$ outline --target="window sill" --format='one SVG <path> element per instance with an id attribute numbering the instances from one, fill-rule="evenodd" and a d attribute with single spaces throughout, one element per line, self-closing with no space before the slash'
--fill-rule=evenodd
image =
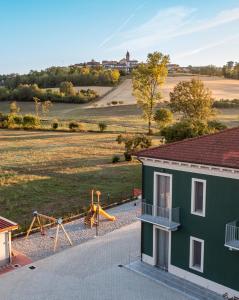
<path id="1" fill-rule="evenodd" d="M 203 268 L 198 267 L 194 266 L 190 266 L 190 270 L 191 269 L 198 272 L 203 273 Z"/>
<path id="2" fill-rule="evenodd" d="M 202 217 L 205 217 L 205 213 L 201 212 L 203 213 L 192 211 L 191 210 L 191 214 Z"/>

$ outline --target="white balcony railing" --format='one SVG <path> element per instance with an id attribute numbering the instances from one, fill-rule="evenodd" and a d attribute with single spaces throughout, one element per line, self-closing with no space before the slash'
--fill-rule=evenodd
<path id="1" fill-rule="evenodd" d="M 225 238 L 225 246 L 232 250 L 239 250 L 239 227 L 237 227 L 237 221 L 234 221 L 227 224 L 226 223 Z"/>
<path id="2" fill-rule="evenodd" d="M 158 225 L 165 228 L 169 230 L 177 230 L 178 226 L 180 226 L 180 218 L 179 214 L 180 212 L 179 208 L 165 208 L 154 205 L 149 204 L 143 201 L 142 202 L 142 214 L 140 218 L 143 221 Z"/>

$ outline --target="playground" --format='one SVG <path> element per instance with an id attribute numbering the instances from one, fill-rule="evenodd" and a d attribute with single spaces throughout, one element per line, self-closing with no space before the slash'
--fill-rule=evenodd
<path id="1" fill-rule="evenodd" d="M 65 230 L 59 230 L 57 235 L 57 219 L 56 222 L 56 226 L 48 229 L 44 229 L 44 232 L 40 231 L 29 235 L 27 239 L 26 236 L 14 239 L 12 243 L 12 247 L 15 251 L 19 251 L 34 262 L 46 257 L 50 256 L 56 252 L 60 252 L 68 248 L 71 248 L 71 243 L 74 246 L 79 245 L 97 237 L 97 236 L 102 236 L 115 230 L 130 224 L 136 222 L 141 210 L 140 200 L 135 200 L 109 209 L 106 211 L 100 207 L 99 211 L 101 212 L 98 217 L 96 214 L 96 222 L 98 219 L 98 224 L 94 224 L 92 227 L 85 223 L 85 218 L 83 217 L 63 225 Z M 65 234 L 66 232 L 70 239 L 70 243 Z M 35 225 L 39 225 L 37 219 Z M 92 207 L 89 207 L 89 214 Z M 57 246 L 56 243 L 56 235 L 57 237 Z"/>

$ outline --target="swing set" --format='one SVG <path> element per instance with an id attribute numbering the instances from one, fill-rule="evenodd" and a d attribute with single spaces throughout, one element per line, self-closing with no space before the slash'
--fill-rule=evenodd
<path id="1" fill-rule="evenodd" d="M 60 228 L 61 228 L 66 238 L 71 246 L 73 245 L 73 244 L 69 236 L 64 227 L 63 223 L 63 219 L 61 218 L 56 219 L 56 218 L 42 214 L 41 214 L 36 211 L 34 211 L 33 214 L 33 218 L 30 226 L 27 232 L 26 239 L 28 238 L 33 228 L 33 225 L 37 222 L 40 228 L 41 235 L 45 235 L 45 229 L 44 222 L 47 221 L 49 222 L 49 220 L 51 225 L 55 224 L 57 225 L 56 230 L 56 234 L 54 240 L 54 245 L 53 250 L 55 253 L 57 245 L 59 236 L 59 232 Z"/>

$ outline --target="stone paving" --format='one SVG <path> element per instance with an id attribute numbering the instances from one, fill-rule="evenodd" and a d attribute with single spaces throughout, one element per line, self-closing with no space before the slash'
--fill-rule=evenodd
<path id="1" fill-rule="evenodd" d="M 27 240 L 25 237 L 15 239 L 12 244 L 13 249 L 23 253 L 34 261 L 36 261 L 40 259 L 48 256 L 54 254 L 53 250 L 54 240 L 56 232 L 56 228 L 53 228 L 46 230 L 46 234 L 43 236 L 39 233 L 31 234 Z M 137 221 L 137 216 L 139 216 L 141 211 L 140 201 L 138 200 L 121 205 L 115 207 L 107 210 L 108 213 L 116 217 L 116 221 L 112 222 L 105 219 L 101 217 L 100 220 L 99 232 L 98 233 L 100 237 L 110 232 Z M 94 238 L 96 234 L 95 228 L 91 229 L 86 227 L 84 224 L 84 218 L 81 218 L 74 221 L 68 223 L 64 225 L 64 226 L 72 241 L 74 246 L 85 242 L 90 240 Z M 57 248 L 56 252 L 60 252 L 64 249 L 69 248 L 70 246 L 63 233 L 60 229 L 59 235 L 59 239 Z"/>
<path id="2" fill-rule="evenodd" d="M 31 269 L 27 266 L 20 268 L 15 271 L 3 274 L 0 279 L 0 299 L 5 300 L 97 300 L 188 300 L 192 298 L 181 294 L 169 288 L 133 272 L 118 266 L 128 264 L 136 259 L 135 255 L 139 251 L 140 245 L 140 222 L 135 222 L 127 226 L 124 226 L 119 229 L 76 246 L 67 249 L 56 254 L 34 262 L 35 269 Z"/>

